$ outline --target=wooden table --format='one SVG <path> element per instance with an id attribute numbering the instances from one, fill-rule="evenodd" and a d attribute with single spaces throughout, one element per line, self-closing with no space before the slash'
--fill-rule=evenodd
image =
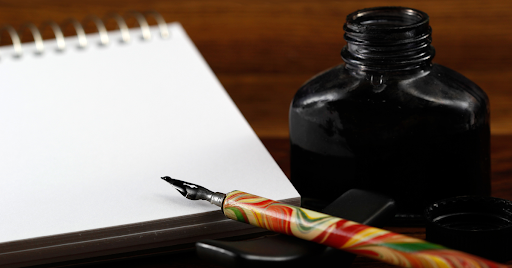
<path id="1" fill-rule="evenodd" d="M 342 27 L 347 14 L 361 8 L 382 5 L 387 3 L 374 0 L 344 1 L 284 1 L 256 0 L 252 1 L 232 0 L 100 0 L 78 1 L 50 0 L 1 0 L 0 5 L 0 25 L 9 24 L 19 27 L 28 20 L 38 25 L 50 19 L 60 23 L 71 16 L 80 20 L 91 14 L 102 16 L 111 11 L 117 12 L 155 10 L 161 13 L 167 21 L 180 21 L 228 92 L 281 167 L 289 175 L 288 129 L 287 122 L 289 104 L 296 90 L 310 77 L 321 71 L 341 63 L 339 53 L 344 44 Z M 512 199 L 512 91 L 508 88 L 512 77 L 512 1 L 506 0 L 437 0 L 425 1 L 399 0 L 390 4 L 413 7 L 425 11 L 430 15 L 433 32 L 433 44 L 438 52 L 434 61 L 458 71 L 477 83 L 488 93 L 491 102 L 492 172 L 493 196 Z M 141 259 L 120 264 L 132 267 L 217 267 L 198 259 L 191 252 L 176 255 Z M 359 257 L 351 267 L 382 267 L 387 265 Z M 390 228 L 395 231 L 418 237 L 424 238 L 424 230 L 420 228 Z M 8 43 L 5 33 L 2 37 L 2 44 Z M 51 34 L 44 32 L 44 38 L 51 38 Z M 95 31 L 90 24 L 86 32 Z M 108 29 L 115 29 L 114 25 L 107 24 Z M 23 40 L 31 41 L 27 33 Z"/>

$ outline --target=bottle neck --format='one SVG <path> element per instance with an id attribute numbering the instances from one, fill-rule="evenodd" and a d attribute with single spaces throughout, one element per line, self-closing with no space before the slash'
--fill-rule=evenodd
<path id="1" fill-rule="evenodd" d="M 341 55 L 346 64 L 347 68 L 353 69 L 359 72 L 372 73 L 387 73 L 391 72 L 408 73 L 427 68 L 435 55 L 435 51 L 431 44 L 431 36 L 432 32 L 427 14 L 418 10 L 401 7 L 379 7 L 359 10 L 347 16 L 347 20 L 344 26 L 345 33 L 344 38 L 348 44 L 341 50 Z"/>

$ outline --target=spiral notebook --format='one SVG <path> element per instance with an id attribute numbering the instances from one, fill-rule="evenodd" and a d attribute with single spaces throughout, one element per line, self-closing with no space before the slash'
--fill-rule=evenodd
<path id="1" fill-rule="evenodd" d="M 41 50 L 41 40 L 20 46 L 0 47 L 0 72 L 2 79 L 0 94 L 0 250 L 0 266 L 12 267 L 63 261 L 193 242 L 201 239 L 233 236 L 259 231 L 251 226 L 226 219 L 218 209 L 206 202 L 186 200 L 160 177 L 167 175 L 196 183 L 220 192 L 227 192 L 237 189 L 298 205 L 299 195 L 266 150 L 184 31 L 179 23 L 163 24 L 147 27 L 85 35 L 79 30 L 77 36 L 45 40 Z M 128 33 L 131 42 L 123 41 Z"/>

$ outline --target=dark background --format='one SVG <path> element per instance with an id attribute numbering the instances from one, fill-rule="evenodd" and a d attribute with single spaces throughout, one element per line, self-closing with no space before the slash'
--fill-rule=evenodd
<path id="1" fill-rule="evenodd" d="M 512 91 L 512 0 L 492 0 L 370 1 L 366 0 L 348 1 L 289 1 L 255 0 L 251 1 L 219 0 L 158 0 L 138 1 L 132 0 L 76 1 L 48 0 L 44 1 L 13 0 L 0 2 L 0 25 L 9 24 L 17 28 L 30 21 L 38 26 L 49 19 L 59 23 L 71 17 L 81 20 L 91 13 L 101 17 L 112 11 L 122 14 L 132 10 L 139 11 L 156 10 L 169 22 L 179 21 L 185 29 L 230 95 L 286 174 L 289 175 L 288 128 L 288 107 L 295 92 L 307 79 L 324 70 L 342 63 L 339 53 L 344 44 L 342 27 L 346 17 L 350 13 L 361 8 L 387 5 L 404 6 L 419 9 L 429 14 L 433 31 L 433 43 L 438 53 L 433 61 L 458 71 L 478 84 L 488 93 L 491 102 L 492 170 L 493 196 L 512 199 Z M 214 267 L 214 265 L 196 258 L 192 252 L 167 256 L 146 258 L 118 263 L 126 267 Z M 424 228 L 393 228 L 388 229 L 424 239 Z M 390 267 L 371 260 L 358 257 L 352 267 Z M 8 35 L 4 33 L 0 44 L 9 44 Z M 33 41 L 26 32 L 23 36 L 23 41 Z M 42 36 L 52 38 L 51 32 L 45 31 Z M 111 30 L 116 28 L 113 22 L 106 25 Z M 72 29 L 65 29 L 66 36 L 73 34 Z M 88 25 L 86 32 L 94 31 L 93 25 Z M 129 24 L 136 27 L 135 21 L 129 20 Z"/>

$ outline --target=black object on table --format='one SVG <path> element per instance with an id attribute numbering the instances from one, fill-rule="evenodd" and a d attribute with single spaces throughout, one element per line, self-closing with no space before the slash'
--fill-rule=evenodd
<path id="1" fill-rule="evenodd" d="M 245 241 L 232 241 L 204 240 L 196 243 L 196 251 L 200 257 L 227 267 L 274 267 L 286 265 L 302 266 L 336 263 L 338 267 L 348 267 L 352 262 L 355 255 L 308 241 L 289 236 L 278 234 Z M 372 226 L 381 226 L 393 218 L 396 211 L 394 200 L 386 196 L 363 190 L 353 189 L 348 191 L 326 207 L 321 212 L 338 217 Z"/>

